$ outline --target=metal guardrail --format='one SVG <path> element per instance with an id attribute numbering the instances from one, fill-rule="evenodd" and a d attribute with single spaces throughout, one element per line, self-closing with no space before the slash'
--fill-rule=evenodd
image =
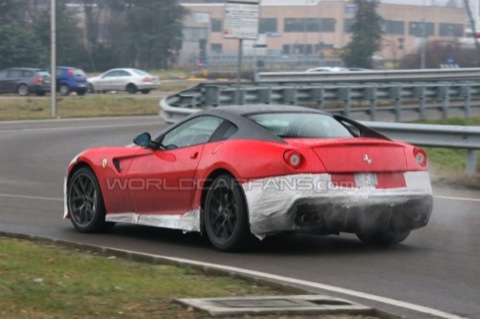
<path id="1" fill-rule="evenodd" d="M 420 69 L 377 71 L 331 72 L 260 72 L 255 75 L 254 81 L 257 83 L 268 82 L 286 83 L 314 81 L 316 83 L 340 83 L 347 82 L 351 83 L 355 82 L 359 83 L 372 82 L 391 82 L 400 81 L 404 82 L 425 81 L 433 82 L 459 80 L 476 81 L 480 80 L 480 68 L 459 68 L 457 69 Z"/>
<path id="2" fill-rule="evenodd" d="M 328 83 L 323 84 L 306 82 L 288 83 L 267 82 L 257 83 L 242 83 L 238 86 L 234 83 L 225 82 L 203 83 L 166 98 L 161 103 L 162 109 L 167 120 L 177 113 L 182 114 L 195 111 L 195 109 L 222 105 L 263 103 L 292 104 L 309 106 L 341 114 L 348 117 L 360 113 L 368 115 L 372 121 L 377 120 L 378 113 L 393 114 L 396 122 L 401 122 L 406 112 L 413 112 L 418 114 L 418 119 L 427 119 L 427 112 L 432 111 L 440 112 L 443 118 L 447 118 L 451 110 L 462 111 L 465 117 L 469 117 L 473 109 L 480 109 L 480 82 L 469 81 L 431 82 L 415 82 L 411 83 L 401 82 L 377 83 L 344 83 L 340 84 Z"/>

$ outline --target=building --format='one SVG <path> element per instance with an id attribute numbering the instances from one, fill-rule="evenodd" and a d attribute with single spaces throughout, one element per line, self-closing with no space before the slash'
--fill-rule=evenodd
<path id="1" fill-rule="evenodd" d="M 259 39 L 255 41 L 244 41 L 244 56 L 267 57 L 279 57 L 291 59 L 297 58 L 305 60 L 337 60 L 341 50 L 350 40 L 350 28 L 356 12 L 356 8 L 351 1 L 343 0 L 262 0 L 259 27 Z M 404 55 L 414 52 L 427 40 L 456 41 L 462 37 L 468 20 L 461 0 L 395 0 L 382 0 L 377 11 L 384 19 L 382 26 L 385 33 L 383 39 L 383 49 L 375 55 L 378 59 L 391 61 L 401 59 Z M 238 51 L 238 41 L 224 38 L 223 33 L 224 1 L 208 0 L 204 1 L 182 1 L 182 5 L 186 7 L 189 13 L 184 23 L 184 41 L 180 61 L 189 62 L 196 60 L 211 59 L 236 55 Z"/>

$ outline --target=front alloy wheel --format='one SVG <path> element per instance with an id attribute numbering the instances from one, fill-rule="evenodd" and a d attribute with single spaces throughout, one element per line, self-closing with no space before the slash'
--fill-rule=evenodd
<path id="1" fill-rule="evenodd" d="M 59 88 L 59 91 L 60 95 L 65 96 L 69 95 L 70 94 L 70 90 L 69 86 L 65 84 L 61 84 Z"/>
<path id="2" fill-rule="evenodd" d="M 73 225 L 78 231 L 86 233 L 101 232 L 109 229 L 113 224 L 105 222 L 105 209 L 102 194 L 97 180 L 93 172 L 88 167 L 83 167 L 76 171 L 70 179 L 67 189 L 67 203 L 71 221 Z"/>
<path id="3" fill-rule="evenodd" d="M 246 205 L 241 188 L 237 181 L 232 177 L 228 175 L 221 175 L 214 180 L 210 187 L 206 197 L 204 209 L 205 227 L 207 235 L 213 246 L 222 251 L 236 251 L 246 249 L 253 237 L 249 230 L 248 215 Z"/>

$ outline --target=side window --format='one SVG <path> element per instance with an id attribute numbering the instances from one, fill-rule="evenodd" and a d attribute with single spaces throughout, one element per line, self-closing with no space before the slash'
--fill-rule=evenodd
<path id="1" fill-rule="evenodd" d="M 215 132 L 211 138 L 210 141 L 221 141 L 226 140 L 236 133 L 238 131 L 238 127 L 229 121 L 225 120 L 219 127 Z"/>
<path id="2" fill-rule="evenodd" d="M 0 80 L 2 78 L 6 78 L 8 70 L 7 72 L 7 70 L 4 70 L 0 71 Z"/>
<path id="3" fill-rule="evenodd" d="M 107 73 L 102 77 L 106 78 L 111 77 L 116 75 L 116 73 L 115 75 L 116 71 L 112 71 Z"/>
<path id="4" fill-rule="evenodd" d="M 19 70 L 10 70 L 10 71 L 7 77 L 10 78 L 20 78 L 21 76 L 21 71 Z"/>
<path id="5" fill-rule="evenodd" d="M 223 119 L 212 116 L 201 116 L 190 120 L 173 129 L 166 134 L 161 141 L 161 144 L 168 149 L 173 149 L 195 145 L 208 142 L 213 133 L 216 131 L 223 121 Z"/>

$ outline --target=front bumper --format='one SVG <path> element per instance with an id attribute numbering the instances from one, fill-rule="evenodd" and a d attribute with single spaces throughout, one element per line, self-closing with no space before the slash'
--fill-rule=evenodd
<path id="1" fill-rule="evenodd" d="M 333 186 L 329 174 L 301 174 L 261 179 L 242 184 L 248 207 L 251 232 L 260 238 L 270 234 L 292 231 L 325 234 L 344 232 L 359 233 L 373 233 L 388 229 L 408 230 L 422 227 L 427 224 L 433 207 L 432 192 L 428 172 L 408 172 L 404 174 L 407 187 L 391 189 L 359 188 L 341 188 Z"/>

